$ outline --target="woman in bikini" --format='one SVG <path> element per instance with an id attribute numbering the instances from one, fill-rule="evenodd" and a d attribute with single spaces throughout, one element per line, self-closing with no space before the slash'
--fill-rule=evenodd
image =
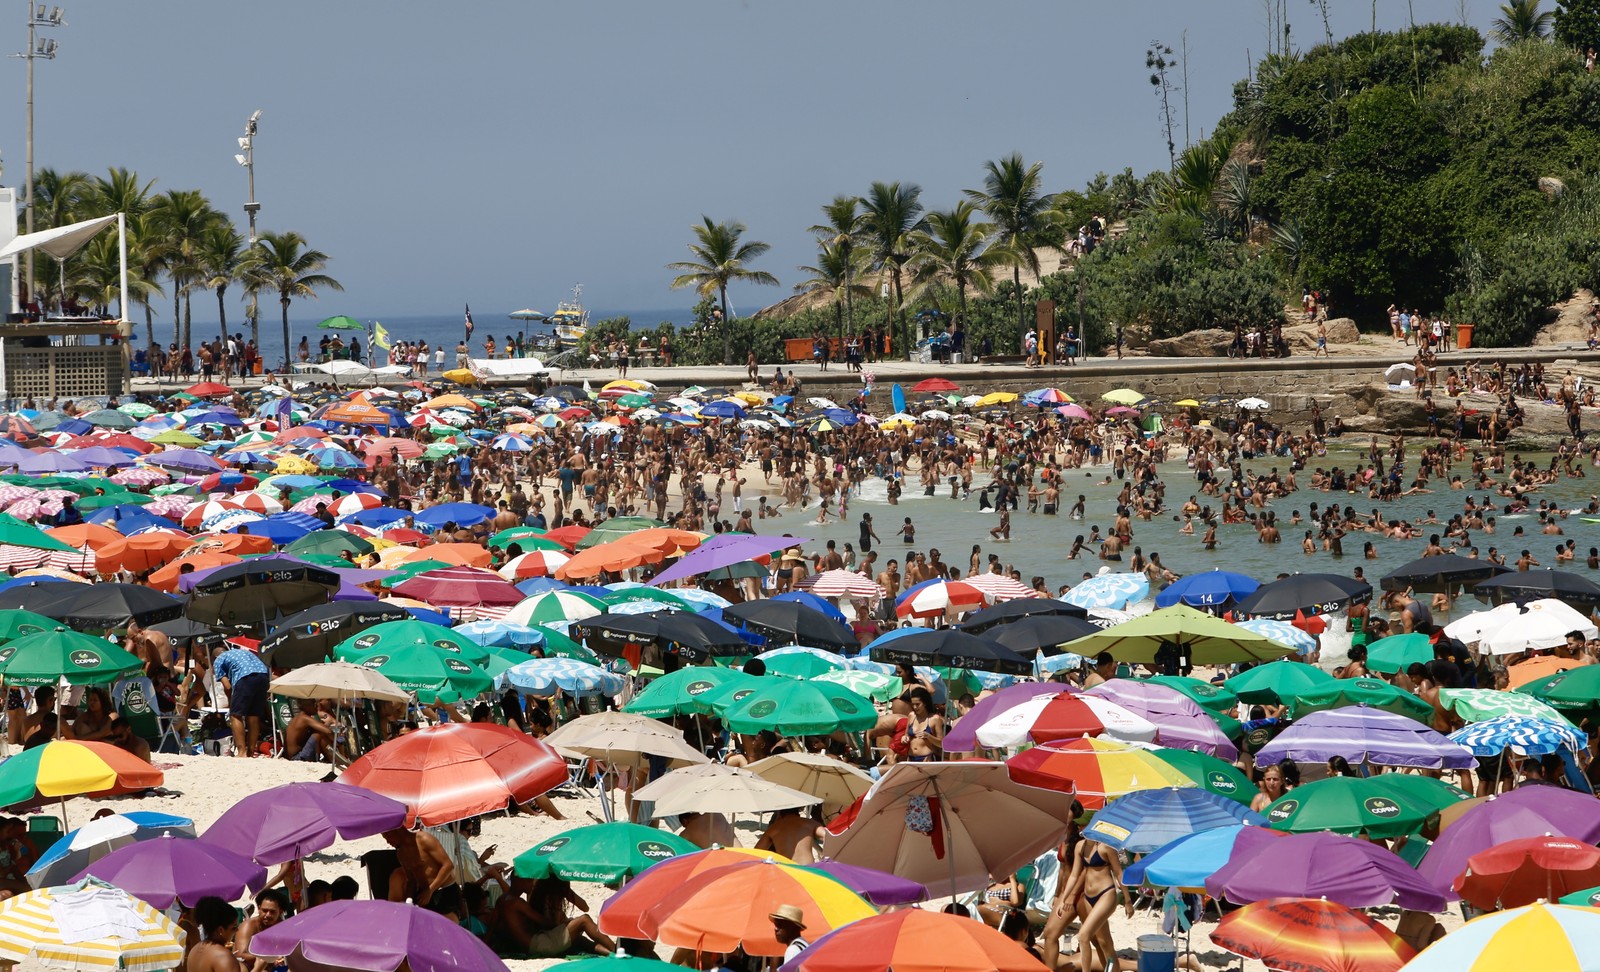
<path id="1" fill-rule="evenodd" d="M 1073 850 L 1073 870 L 1063 899 L 1067 902 L 1078 896 L 1078 912 L 1081 921 L 1078 936 L 1080 950 L 1079 967 L 1083 969 L 1102 969 L 1115 962 L 1116 950 L 1109 929 L 1109 920 L 1120 899 L 1128 917 L 1132 915 L 1133 903 L 1122 882 L 1122 862 L 1120 853 L 1095 840 L 1083 839 Z"/>
<path id="2" fill-rule="evenodd" d="M 909 762 L 927 762 L 939 760 L 942 752 L 942 739 L 946 730 L 944 717 L 933 711 L 933 696 L 925 687 L 917 686 L 908 691 L 911 710 L 906 729 L 909 745 Z"/>

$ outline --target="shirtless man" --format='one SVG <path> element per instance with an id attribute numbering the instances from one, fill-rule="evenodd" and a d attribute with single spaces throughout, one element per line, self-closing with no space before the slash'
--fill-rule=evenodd
<path id="1" fill-rule="evenodd" d="M 140 626 L 135 621 L 128 624 L 126 649 L 144 661 L 145 673 L 148 677 L 156 669 L 171 664 L 173 657 L 173 650 L 170 638 L 162 632 Z"/>
<path id="2" fill-rule="evenodd" d="M 801 865 L 815 863 L 817 843 L 824 839 L 825 829 L 821 821 L 797 808 L 779 810 L 755 846 L 755 850 L 770 850 L 788 857 Z"/>
<path id="3" fill-rule="evenodd" d="M 438 910 L 444 902 L 434 903 L 434 897 L 441 889 L 455 885 L 455 866 L 436 837 L 425 831 L 408 831 L 401 827 L 383 833 L 384 840 L 397 851 L 400 866 L 389 877 L 388 901 L 404 902 L 410 899 L 418 906 Z M 441 897 L 455 899 L 455 894 L 448 894 Z"/>
<path id="4" fill-rule="evenodd" d="M 740 843 L 731 824 L 725 815 L 716 813 L 691 813 L 680 814 L 679 819 L 683 826 L 679 836 L 704 849 L 709 849 L 714 846 L 727 847 L 739 847 Z"/>
<path id="5" fill-rule="evenodd" d="M 288 908 L 288 895 L 279 889 L 266 889 L 256 896 L 256 914 L 243 921 L 234 936 L 233 947 L 236 955 L 245 968 L 245 972 L 267 972 L 275 967 L 277 956 L 256 956 L 249 948 L 251 941 L 255 935 L 276 925 L 285 918 Z"/>
<path id="6" fill-rule="evenodd" d="M 316 762 L 319 756 L 333 763 L 335 735 L 331 727 L 324 723 L 319 716 L 316 702 L 307 698 L 298 701 L 298 710 L 285 730 L 286 752 L 291 760 Z"/>

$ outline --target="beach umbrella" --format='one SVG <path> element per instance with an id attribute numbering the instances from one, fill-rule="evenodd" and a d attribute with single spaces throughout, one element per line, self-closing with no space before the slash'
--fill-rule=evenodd
<path id="1" fill-rule="evenodd" d="M 1038 698 L 1052 698 L 1066 692 L 1077 692 L 1076 688 L 1067 683 L 1045 682 L 1023 682 L 999 690 L 979 700 L 967 714 L 951 726 L 944 739 L 942 747 L 946 752 L 973 752 L 977 747 L 976 732 L 979 726 L 1019 705 Z"/>
<path id="2" fill-rule="evenodd" d="M 359 557 L 373 552 L 374 548 L 372 543 L 345 530 L 317 529 L 286 545 L 285 552 L 291 554 L 330 554 L 337 555 L 348 553 Z"/>
<path id="3" fill-rule="evenodd" d="M 1016 600 L 1037 599 L 1040 595 L 1035 589 L 1005 575 L 994 573 L 984 573 L 969 576 L 960 582 L 983 593 L 987 602 L 1006 602 Z"/>
<path id="4" fill-rule="evenodd" d="M 1523 602 L 1551 598 L 1573 606 L 1592 610 L 1600 606 L 1600 585 L 1576 573 L 1545 568 L 1525 571 L 1514 571 L 1498 574 L 1473 586 L 1478 597 L 1497 605 L 1509 602 Z"/>
<path id="5" fill-rule="evenodd" d="M 980 629 L 983 637 L 1026 657 L 1037 652 L 1050 657 L 1061 654 L 1065 645 L 1102 630 L 1084 617 L 1062 614 L 1040 614 L 988 625 Z M 972 630 L 961 626 L 961 630 L 972 634 Z"/>
<path id="6" fill-rule="evenodd" d="M 953 629 L 917 630 L 910 634 L 890 639 L 881 638 L 869 645 L 870 658 L 875 661 L 896 664 L 926 665 L 1016 674 L 1031 674 L 1033 665 L 1031 660 L 991 640 Z"/>
<path id="7" fill-rule="evenodd" d="M 93 877 L 119 887 L 158 908 L 167 909 L 178 903 L 191 908 L 203 897 L 216 896 L 230 901 L 260 891 L 266 882 L 267 875 L 264 867 L 226 847 L 196 839 L 180 839 L 167 834 L 152 840 L 137 842 L 116 850 L 88 866 L 79 877 Z"/>
<path id="8" fill-rule="evenodd" d="M 1062 598 L 1065 602 L 1083 608 L 1104 608 L 1121 609 L 1146 597 L 1149 592 L 1149 580 L 1142 574 L 1122 572 L 1101 574 L 1084 580 L 1073 586 Z"/>
<path id="9" fill-rule="evenodd" d="M 1293 716 L 1298 719 L 1308 714 L 1335 708 L 1356 706 L 1389 712 L 1423 722 L 1431 721 L 1432 705 L 1415 695 L 1379 678 L 1363 677 L 1352 679 L 1336 679 L 1318 684 L 1302 690 L 1292 704 Z"/>
<path id="10" fill-rule="evenodd" d="M 1241 832 L 1255 828 L 1239 824 L 1231 824 L 1183 835 L 1127 866 L 1122 874 L 1126 885 L 1148 884 L 1155 887 L 1173 887 L 1195 892 L 1203 890 L 1205 880 L 1227 863 Z"/>
<path id="11" fill-rule="evenodd" d="M 919 903 L 928 900 L 928 890 L 920 884 L 876 870 L 824 860 L 812 865 L 806 865 L 808 869 L 821 872 L 844 884 L 873 905 L 880 908 Z"/>
<path id="12" fill-rule="evenodd" d="M 859 802 L 831 823 L 823 850 L 833 860 L 883 871 L 924 884 L 933 898 L 985 887 L 993 874 L 1011 873 L 1057 843 L 1065 832 L 1072 814 L 1070 793 L 1015 783 L 1005 763 L 972 760 L 939 763 L 894 763 Z M 1007 821 L 1003 828 L 988 825 L 994 819 Z"/>
<path id="13" fill-rule="evenodd" d="M 872 579 L 854 571 L 837 569 L 809 575 L 799 582 L 800 589 L 822 598 L 860 598 L 873 603 L 886 593 Z"/>
<path id="14" fill-rule="evenodd" d="M 415 522 L 434 529 L 442 528 L 448 523 L 454 523 L 459 527 L 469 528 L 492 518 L 497 513 L 494 508 L 486 505 L 467 503 L 448 503 L 425 508 L 414 515 Z"/>
<path id="15" fill-rule="evenodd" d="M 345 639 L 379 624 L 406 621 L 410 616 L 404 609 L 384 603 L 338 601 L 312 607 L 291 616 L 276 626 L 260 644 L 258 654 L 273 667 L 291 668 L 322 661 L 331 656 L 333 647 Z"/>
<path id="16" fill-rule="evenodd" d="M 1451 886 L 1453 891 L 1469 904 L 1486 911 L 1523 906 L 1539 901 L 1548 902 L 1595 885 L 1600 879 L 1600 847 L 1567 837 L 1545 835 L 1507 841 L 1468 857 L 1467 868 L 1455 878 Z"/>
<path id="17" fill-rule="evenodd" d="M 972 634 L 979 634 L 990 628 L 1037 616 L 1072 616 L 1083 618 L 1087 612 L 1083 607 L 1052 598 L 1031 597 L 1003 601 L 969 614 L 957 627 Z"/>
<path id="18" fill-rule="evenodd" d="M 612 584 L 612 589 L 604 594 L 596 594 L 597 599 L 611 611 L 615 612 L 620 609 L 629 610 L 629 605 L 645 605 L 631 609 L 631 613 L 640 613 L 644 611 L 665 608 L 686 611 L 694 611 L 694 605 L 679 596 L 676 591 L 666 591 L 644 586 L 619 587 Z"/>
<path id="19" fill-rule="evenodd" d="M 272 694 L 290 698 L 347 700 L 365 699 L 403 704 L 410 702 L 411 695 L 379 672 L 353 663 L 343 661 L 308 664 L 273 680 L 270 685 Z"/>
<path id="20" fill-rule="evenodd" d="M 913 586 L 897 598 L 895 611 L 897 616 L 903 618 L 913 617 L 924 618 L 943 617 L 946 613 L 971 610 L 986 603 L 988 598 L 982 591 L 968 584 L 958 581 L 930 580 Z"/>
<path id="21" fill-rule="evenodd" d="M 1106 681 L 1086 691 L 1083 698 L 1106 698 L 1157 727 L 1155 741 L 1163 746 L 1196 750 L 1228 759 L 1236 758 L 1239 750 L 1228 737 L 1224 725 L 1238 732 L 1238 721 L 1205 708 L 1188 695 L 1176 688 L 1151 681 L 1118 678 Z"/>
<path id="22" fill-rule="evenodd" d="M 1365 706 L 1349 706 L 1312 713 L 1295 719 L 1285 730 L 1256 752 L 1257 764 L 1264 765 L 1287 758 L 1299 762 L 1325 762 L 1335 756 L 1345 757 L 1352 765 L 1363 762 L 1386 766 L 1403 766 L 1436 769 L 1469 769 L 1477 765 L 1472 753 L 1426 725 L 1405 716 Z"/>
<path id="23" fill-rule="evenodd" d="M 1561 712 L 1577 717 L 1582 713 L 1591 712 L 1600 706 L 1600 666 L 1590 665 L 1554 673 L 1546 677 L 1530 681 L 1520 686 L 1513 695 L 1527 695 Z"/>
<path id="24" fill-rule="evenodd" d="M 1067 646 L 1068 650 L 1089 657 L 1108 651 L 1116 660 L 1134 663 L 1157 663 L 1175 650 L 1175 660 L 1186 658 L 1193 665 L 1216 665 L 1244 661 L 1260 661 L 1281 657 L 1293 650 L 1186 605 L 1177 605 L 1169 608 L 1161 608 L 1081 639 Z"/>
<path id="25" fill-rule="evenodd" d="M 1565 749 L 1574 754 L 1584 751 L 1588 743 L 1584 734 L 1569 723 L 1515 715 L 1503 715 L 1467 726 L 1450 734 L 1449 739 L 1481 757 L 1500 756 L 1507 748 L 1522 756 L 1544 756 Z"/>
<path id="26" fill-rule="evenodd" d="M 339 780 L 343 784 L 361 786 L 404 803 L 408 807 L 407 827 L 416 822 L 429 826 L 444 824 L 505 808 L 508 802 L 527 803 L 568 779 L 565 762 L 548 741 L 537 740 L 516 729 L 484 723 L 447 723 L 415 731 L 383 744 L 352 763 Z"/>
<path id="27" fill-rule="evenodd" d="M 772 678 L 759 680 L 748 695 L 720 709 L 721 719 L 731 732 L 750 734 L 769 730 L 785 736 L 826 735 L 837 731 L 862 732 L 877 724 L 877 713 L 871 701 L 842 686 L 830 683 Z"/>
<path id="28" fill-rule="evenodd" d="M 42 853 L 27 873 L 28 882 L 35 888 L 67 884 L 86 867 L 113 851 L 129 844 L 168 834 L 192 838 L 195 833 L 194 822 L 186 817 L 146 811 L 131 811 L 97 818 L 63 836 Z"/>
<path id="29" fill-rule="evenodd" d="M 561 692 L 576 696 L 616 696 L 622 693 L 626 685 L 626 679 L 595 665 L 566 658 L 531 658 L 513 665 L 495 679 L 496 686 L 512 688 L 523 693 L 538 696 L 551 696 Z"/>
<path id="30" fill-rule="evenodd" d="M 696 706 L 696 700 L 701 696 L 730 683 L 737 683 L 743 686 L 753 686 L 755 678 L 739 670 L 713 666 L 691 666 L 678 669 L 653 680 L 623 707 L 623 711 L 655 719 L 661 719 L 704 711 Z"/>
<path id="31" fill-rule="evenodd" d="M 162 532 L 155 532 L 129 537 L 107 544 L 96 552 L 96 567 L 103 573 L 113 573 L 121 568 L 133 574 L 141 574 L 166 564 L 194 546 L 194 541 L 188 537 Z"/>
<path id="32" fill-rule="evenodd" d="M 582 550 L 605 543 L 616 541 L 647 529 L 665 527 L 664 522 L 645 517 L 628 516 L 605 519 L 577 542 L 576 549 Z"/>
<path id="33" fill-rule="evenodd" d="M 1455 713 L 1468 723 L 1485 721 L 1500 716 L 1515 716 L 1564 724 L 1569 720 L 1556 708 L 1535 695 L 1523 692 L 1508 692 L 1491 689 L 1440 689 L 1439 702 L 1442 707 Z"/>
<path id="34" fill-rule="evenodd" d="M 1399 592 L 1410 590 L 1422 593 L 1453 592 L 1508 572 L 1509 568 L 1481 559 L 1470 558 L 1455 554 L 1445 554 L 1419 558 L 1402 565 L 1382 577 L 1379 584 L 1384 591 Z"/>
<path id="35" fill-rule="evenodd" d="M 756 657 L 767 666 L 766 674 L 793 679 L 807 680 L 826 673 L 848 670 L 848 660 L 834 652 L 800 646 L 787 646 L 763 652 Z"/>
<path id="36" fill-rule="evenodd" d="M 1288 704 L 1309 689 L 1334 680 L 1332 675 L 1315 666 L 1284 660 L 1280 662 L 1261 664 L 1226 680 L 1223 684 L 1243 702 L 1255 704 Z"/>
<path id="37" fill-rule="evenodd" d="M 1407 972 L 1496 972 L 1507 969 L 1537 969 L 1541 972 L 1584 972 L 1600 967 L 1600 909 L 1540 903 L 1479 916 L 1435 943 L 1406 965 Z"/>
<path id="38" fill-rule="evenodd" d="M 1105 735 L 1119 741 L 1153 742 L 1157 734 L 1156 726 L 1111 700 L 1068 692 L 1033 697 L 987 719 L 976 730 L 976 742 L 985 748 L 1009 748 L 1029 743 L 1050 743 L 1087 736 Z"/>
<path id="39" fill-rule="evenodd" d="M 418 599 L 436 607 L 457 609 L 462 617 L 500 616 L 524 599 L 522 593 L 492 571 L 474 567 L 452 566 L 419 574 L 393 587 L 394 594 Z"/>
<path id="40" fill-rule="evenodd" d="M 1354 908 L 1366 908 L 1394 904 L 1402 908 L 1431 912 L 1444 911 L 1447 897 L 1421 877 L 1405 861 L 1379 844 L 1332 833 L 1283 834 L 1259 828 L 1247 828 L 1238 835 L 1228 862 L 1204 882 L 1206 893 L 1240 905 L 1276 897 L 1322 898 Z"/>
<path id="41" fill-rule="evenodd" d="M 896 972 L 1035 972 L 1042 967 L 1037 959 L 1018 943 L 985 924 L 956 915 L 918 909 L 906 909 L 881 914 L 851 923 L 813 941 L 811 946 L 782 967 L 782 972 L 858 972 L 863 969 L 892 969 Z"/>
<path id="42" fill-rule="evenodd" d="M 1538 656 L 1528 658 L 1514 665 L 1507 666 L 1512 690 L 1522 691 L 1525 687 L 1531 691 L 1540 687 L 1558 675 L 1564 674 L 1574 669 L 1573 660 L 1554 656 Z"/>
<path id="43" fill-rule="evenodd" d="M 61 625 L 53 619 L 31 611 L 16 609 L 0 610 L 0 644 L 7 644 L 27 635 L 56 630 Z"/>
<path id="44" fill-rule="evenodd" d="M 1453 810 L 1443 814 L 1440 834 L 1417 865 L 1417 872 L 1435 885 L 1445 889 L 1466 868 L 1468 859 L 1473 855 L 1510 840 L 1547 835 L 1565 836 L 1589 843 L 1600 841 L 1600 816 L 1594 813 L 1594 799 L 1592 795 L 1550 786 L 1533 786 L 1458 804 L 1466 810 L 1455 817 Z"/>
<path id="45" fill-rule="evenodd" d="M 366 788 L 330 782 L 295 782 L 253 792 L 230 807 L 204 833 L 200 840 L 244 854 L 259 864 L 268 866 L 299 859 L 332 846 L 336 840 L 355 840 L 405 826 L 407 811 L 404 804 Z"/>
<path id="46" fill-rule="evenodd" d="M 1367 666 L 1373 671 L 1390 674 L 1406 671 L 1414 663 L 1426 665 L 1434 659 L 1433 643 L 1430 635 L 1418 632 L 1392 635 L 1368 644 Z"/>
<path id="47" fill-rule="evenodd" d="M 1191 750 L 1163 747 L 1149 751 L 1155 759 L 1178 771 L 1202 789 L 1249 806 L 1258 790 L 1251 780 L 1233 764 L 1217 757 Z"/>
<path id="48" fill-rule="evenodd" d="M 498 573 L 506 581 L 519 581 L 534 577 L 551 576 L 572 558 L 562 550 L 532 550 L 515 557 L 499 568 Z"/>
<path id="49" fill-rule="evenodd" d="M 1480 632 L 1476 640 L 1482 650 L 1499 655 L 1554 648 L 1564 644 L 1568 632 L 1577 631 L 1587 639 L 1600 635 L 1600 629 L 1583 613 L 1558 600 L 1544 599 L 1520 605 L 1506 604 L 1491 610 L 1498 624 Z"/>
<path id="50" fill-rule="evenodd" d="M 1391 838 L 1418 833 L 1430 816 L 1438 812 L 1439 807 L 1381 783 L 1385 775 L 1370 778 L 1332 777 L 1297 786 L 1263 810 L 1267 823 L 1274 829 L 1296 833 L 1323 831 L 1382 838 Z"/>
<path id="51" fill-rule="evenodd" d="M 821 802 L 823 814 L 830 816 L 846 808 L 866 794 L 874 780 L 865 772 L 848 763 L 820 754 L 788 752 L 767 757 L 749 765 L 749 771 L 766 780 L 818 798 Z"/>
<path id="52" fill-rule="evenodd" d="M 663 775 L 636 791 L 635 799 L 649 801 L 653 806 L 653 816 L 660 817 L 687 813 L 756 814 L 791 808 L 812 806 L 820 802 L 818 797 L 767 780 L 746 769 L 710 762 L 680 767 Z"/>
<path id="53" fill-rule="evenodd" d="M 1119 850 L 1135 853 L 1145 853 L 1156 850 L 1183 836 L 1200 831 L 1243 824 L 1257 826 L 1266 822 L 1262 816 L 1237 802 L 1197 788 L 1168 787 L 1132 792 L 1116 800 L 1097 812 L 1083 832 L 1084 836 Z"/>
<path id="54" fill-rule="evenodd" d="M 188 617 L 245 628 L 266 627 L 266 622 L 280 615 L 290 615 L 327 601 L 341 586 L 340 576 L 331 570 L 287 557 L 268 556 L 218 568 L 195 585 L 185 609 Z"/>
<path id="55" fill-rule="evenodd" d="M 1301 898 L 1275 898 L 1258 901 L 1223 916 L 1210 936 L 1214 943 L 1240 956 L 1258 960 L 1271 969 L 1299 969 L 1313 972 L 1398 972 L 1417 952 L 1391 929 L 1365 914 L 1334 902 Z"/>
<path id="56" fill-rule="evenodd" d="M 781 956 L 787 946 L 777 941 L 768 915 L 782 904 L 800 908 L 807 933 L 818 936 L 877 913 L 871 905 L 840 882 L 824 874 L 798 866 L 760 859 L 704 872 L 692 878 L 644 910 L 639 923 L 661 944 L 706 951 L 728 952 L 740 947 L 748 955 Z"/>
<path id="57" fill-rule="evenodd" d="M 184 959 L 186 933 L 176 922 L 124 890 L 91 878 L 70 885 L 42 888 L 0 901 L 0 960 L 28 967 L 39 966 L 83 972 L 156 972 L 180 967 Z"/>
<path id="58" fill-rule="evenodd" d="M 507 968 L 494 952 L 471 932 L 448 917 L 412 905 L 378 900 L 337 900 L 306 910 L 256 934 L 251 941 L 264 952 L 287 957 L 290 968 L 312 968 L 392 972 L 404 968 L 412 972 L 506 972 Z"/>
<path id="59" fill-rule="evenodd" d="M 643 939 L 648 936 L 640 924 L 644 911 L 658 901 L 670 890 L 681 886 L 700 874 L 738 864 L 746 864 L 755 859 L 770 859 L 778 863 L 793 864 L 791 860 L 774 852 L 719 847 L 682 854 L 661 861 L 629 881 L 619 893 L 613 895 L 602 904 L 597 919 L 601 931 L 609 935 L 625 938 Z"/>
<path id="60" fill-rule="evenodd" d="M 581 717 L 563 725 L 544 738 L 548 744 L 578 755 L 622 768 L 642 768 L 650 766 L 653 759 L 675 767 L 706 763 L 705 755 L 686 742 L 682 731 L 670 725 L 639 715 L 621 712 L 602 712 Z"/>
<path id="61" fill-rule="evenodd" d="M 0 648 L 0 674 L 8 685 L 36 687 L 55 684 L 64 678 L 71 685 L 109 685 L 143 670 L 143 660 L 109 641 L 56 626 L 53 630 L 25 635 Z"/>
<path id="62" fill-rule="evenodd" d="M 731 657 L 751 654 L 751 648 L 732 628 L 695 613 L 683 611 L 653 611 L 648 613 L 628 615 L 607 614 L 577 622 L 569 630 L 583 638 L 621 644 L 623 652 L 630 645 L 637 646 L 644 642 L 654 642 L 661 650 L 673 653 L 692 664 L 712 657 Z"/>
<path id="63" fill-rule="evenodd" d="M 355 650 L 340 645 L 335 654 L 342 660 L 353 662 L 381 674 L 402 690 L 416 694 L 419 700 L 430 704 L 455 702 L 475 698 L 493 687 L 493 680 L 484 669 L 442 649 L 429 644 L 410 644 L 388 649 L 380 648 L 369 651 Z"/>
<path id="64" fill-rule="evenodd" d="M 743 626 L 769 637 L 780 637 L 795 644 L 819 648 L 829 648 L 854 652 L 858 647 L 858 642 L 852 630 L 842 622 L 805 604 L 793 601 L 775 601 L 763 599 L 741 603 L 724 609 L 724 616 L 738 619 Z"/>
<path id="65" fill-rule="evenodd" d="M 529 625 L 551 622 L 578 621 L 604 614 L 607 608 L 606 604 L 591 595 L 568 590 L 555 590 L 521 599 L 502 619 L 508 622 Z"/>
<path id="66" fill-rule="evenodd" d="M 629 879 L 662 860 L 699 851 L 698 846 L 683 838 L 660 829 L 624 821 L 615 821 L 576 828 L 549 839 L 514 858 L 512 864 L 515 876 L 539 880 L 553 876 L 569 881 L 614 884 Z"/>
<path id="67" fill-rule="evenodd" d="M 1330 614 L 1352 603 L 1363 603 L 1371 598 L 1372 585 L 1336 574 L 1317 573 L 1295 573 L 1286 578 L 1265 584 L 1237 603 L 1235 611 L 1243 615 L 1292 621 L 1297 615 Z"/>
<path id="68" fill-rule="evenodd" d="M 1186 575 L 1156 594 L 1155 602 L 1158 607 L 1166 607 L 1181 603 L 1200 608 L 1217 608 L 1238 600 L 1252 593 L 1260 586 L 1260 582 L 1246 575 L 1218 569 Z"/>

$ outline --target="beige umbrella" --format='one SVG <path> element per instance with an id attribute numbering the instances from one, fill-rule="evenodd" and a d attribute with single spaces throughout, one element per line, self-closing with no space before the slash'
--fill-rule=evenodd
<path id="1" fill-rule="evenodd" d="M 688 743 L 681 731 L 665 723 L 641 716 L 615 711 L 608 711 L 581 717 L 560 727 L 544 738 L 545 742 L 561 751 L 607 764 L 618 769 L 648 769 L 651 756 L 668 760 L 670 766 L 677 767 L 706 763 L 707 757 Z"/>
<path id="2" fill-rule="evenodd" d="M 1011 874 L 1062 840 L 1072 819 L 1072 793 L 1030 787 L 1012 781 L 1004 762 L 964 760 L 951 763 L 895 763 L 866 795 L 852 820 L 834 820 L 824 846 L 825 856 L 840 863 L 873 868 L 924 884 L 934 898 L 984 888 L 994 876 Z"/>
<path id="3" fill-rule="evenodd" d="M 672 771 L 636 791 L 633 796 L 638 801 L 654 801 L 654 816 L 659 817 L 691 812 L 728 814 L 769 812 L 781 809 L 810 806 L 819 802 L 820 798 L 765 779 L 748 770 L 719 764 L 705 763 Z"/>
<path id="4" fill-rule="evenodd" d="M 308 665 L 292 671 L 272 681 L 270 687 L 271 694 L 293 698 L 308 699 L 370 699 L 404 704 L 410 699 L 410 695 L 381 673 L 349 662 L 332 662 Z"/>
<path id="5" fill-rule="evenodd" d="M 750 764 L 749 770 L 761 778 L 819 798 L 825 815 L 830 816 L 848 807 L 867 792 L 874 782 L 871 776 L 854 766 L 825 755 L 809 753 L 781 753 Z"/>

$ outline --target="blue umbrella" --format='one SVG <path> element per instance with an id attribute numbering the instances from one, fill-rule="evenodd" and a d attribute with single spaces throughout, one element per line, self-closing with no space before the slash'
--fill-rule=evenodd
<path id="1" fill-rule="evenodd" d="M 835 619 L 842 622 L 846 620 L 842 611 L 837 607 L 825 599 L 806 591 L 794 591 L 785 593 L 772 597 L 773 601 L 791 601 L 803 604 Z"/>
<path id="2" fill-rule="evenodd" d="M 851 426 L 859 423 L 859 415 L 849 410 L 841 408 L 825 408 L 821 410 L 821 416 L 840 425 Z"/>
<path id="3" fill-rule="evenodd" d="M 719 400 L 707 404 L 699 410 L 700 416 L 711 418 L 744 418 L 747 410 L 731 401 Z"/>
<path id="4" fill-rule="evenodd" d="M 384 507 L 379 507 L 358 511 L 342 517 L 340 523 L 355 523 L 365 527 L 377 529 L 399 523 L 414 514 L 408 511 Z"/>
<path id="5" fill-rule="evenodd" d="M 1184 576 L 1162 591 L 1155 597 L 1156 607 L 1167 607 L 1182 603 L 1201 609 L 1220 606 L 1243 598 L 1256 590 L 1261 584 L 1247 575 L 1221 570 L 1212 570 Z"/>
<path id="6" fill-rule="evenodd" d="M 1149 592 L 1149 580 L 1142 574 L 1122 572 L 1102 574 L 1082 581 L 1066 593 L 1061 599 L 1067 602 L 1087 609 L 1092 608 L 1123 609 L 1127 604 L 1143 599 Z"/>
<path id="7" fill-rule="evenodd" d="M 334 478 L 322 482 L 321 484 L 344 493 L 366 493 L 376 495 L 383 495 L 383 490 L 368 482 L 346 478 Z"/>
<path id="8" fill-rule="evenodd" d="M 1543 756 L 1567 749 L 1574 753 L 1581 751 L 1586 745 L 1584 734 L 1571 725 L 1525 716 L 1507 714 L 1470 725 L 1449 735 L 1451 740 L 1467 748 L 1479 757 L 1500 756 L 1507 747 L 1520 754 L 1531 756 Z"/>
<path id="9" fill-rule="evenodd" d="M 1249 828 L 1242 825 L 1233 824 L 1182 836 L 1124 869 L 1124 882 L 1130 886 L 1145 883 L 1159 887 L 1202 888 L 1206 879 L 1227 863 L 1239 834 Z"/>
<path id="10" fill-rule="evenodd" d="M 154 528 L 183 529 L 175 521 L 149 513 L 139 506 L 132 504 L 119 504 L 94 511 L 86 518 L 87 522 L 109 526 L 128 536 L 142 530 Z"/>
<path id="11" fill-rule="evenodd" d="M 454 624 L 454 620 L 447 614 L 434 610 L 412 607 L 405 609 L 417 620 L 448 627 Z"/>
<path id="12" fill-rule="evenodd" d="M 547 639 L 542 629 L 498 620 L 484 619 L 460 625 L 455 628 L 457 632 L 483 646 L 516 647 L 524 648 L 543 645 Z"/>
<path id="13" fill-rule="evenodd" d="M 291 543 L 310 533 L 324 528 L 323 522 L 308 514 L 293 512 L 286 512 L 270 515 L 264 519 L 241 525 L 232 532 L 244 532 L 269 538 L 273 544 L 279 546 Z"/>
<path id="14" fill-rule="evenodd" d="M 130 844 L 170 834 L 192 838 L 196 835 L 193 821 L 186 817 L 146 811 L 131 811 L 97 819 L 62 836 L 41 855 L 27 874 L 28 881 L 35 887 L 45 887 L 67 883 L 88 866 L 115 850 Z"/>
<path id="15" fill-rule="evenodd" d="M 1116 800 L 1097 813 L 1083 835 L 1121 850 L 1140 853 L 1156 850 L 1183 836 L 1200 831 L 1239 824 L 1264 825 L 1266 818 L 1235 801 L 1203 789 L 1171 787 L 1159 789 L 1136 791 Z"/>
<path id="16" fill-rule="evenodd" d="M 496 511 L 493 507 L 469 503 L 450 503 L 427 508 L 415 514 L 415 521 L 436 529 L 442 527 L 447 523 L 453 522 L 460 527 L 470 527 L 494 517 Z"/>
<path id="17" fill-rule="evenodd" d="M 547 576 L 531 578 L 515 585 L 518 590 L 527 596 L 552 590 L 560 590 L 567 589 L 567 584 Z"/>
<path id="18" fill-rule="evenodd" d="M 189 417 L 187 425 L 216 424 L 234 427 L 242 427 L 244 423 L 238 416 L 230 411 L 225 412 L 213 410 L 195 414 Z"/>
<path id="19" fill-rule="evenodd" d="M 364 468 L 365 464 L 364 460 L 345 449 L 334 447 L 312 448 L 306 455 L 306 459 L 315 463 L 322 468 Z"/>

